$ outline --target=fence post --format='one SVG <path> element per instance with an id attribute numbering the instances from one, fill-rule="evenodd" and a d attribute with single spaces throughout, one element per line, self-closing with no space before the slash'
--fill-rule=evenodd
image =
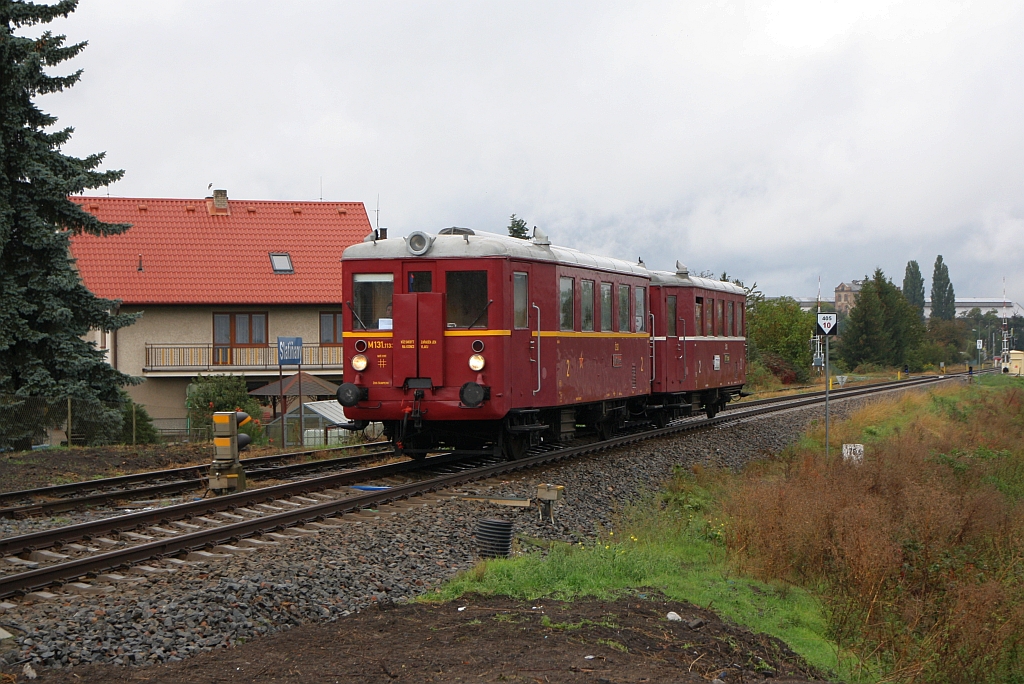
<path id="1" fill-rule="evenodd" d="M 67 437 L 68 447 L 72 447 L 72 400 L 69 395 L 67 402 Z"/>
<path id="2" fill-rule="evenodd" d="M 132 405 L 132 442 L 133 446 L 136 445 L 136 406 L 133 400 Z"/>

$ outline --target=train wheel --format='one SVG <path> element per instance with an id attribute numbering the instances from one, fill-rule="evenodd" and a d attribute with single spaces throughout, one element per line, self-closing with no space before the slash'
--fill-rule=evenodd
<path id="1" fill-rule="evenodd" d="M 713 419 L 717 415 L 719 408 L 718 404 L 714 403 L 708 403 L 705 408 L 705 412 L 708 419 Z"/>
<path id="2" fill-rule="evenodd" d="M 524 457 L 529 449 L 530 443 L 530 439 L 528 434 L 519 434 L 505 433 L 502 437 L 502 453 L 505 459 L 509 461 L 513 461 L 518 460 Z"/>
<path id="3" fill-rule="evenodd" d="M 659 410 L 654 413 L 652 417 L 653 424 L 658 428 L 663 428 L 667 426 L 669 419 L 667 411 Z"/>
<path id="4" fill-rule="evenodd" d="M 616 428 L 614 419 L 604 419 L 596 424 L 599 439 L 603 441 L 611 439 L 614 435 L 616 431 Z"/>

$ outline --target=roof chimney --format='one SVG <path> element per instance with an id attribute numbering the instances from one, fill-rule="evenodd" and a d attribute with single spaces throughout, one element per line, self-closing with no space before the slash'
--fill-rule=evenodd
<path id="1" fill-rule="evenodd" d="M 211 215 L 230 215 L 229 203 L 228 202 L 227 190 L 223 189 L 214 189 L 212 198 L 207 198 L 207 202 L 208 210 Z"/>

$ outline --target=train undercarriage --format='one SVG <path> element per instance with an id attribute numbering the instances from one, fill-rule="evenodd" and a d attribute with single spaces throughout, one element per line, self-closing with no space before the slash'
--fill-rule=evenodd
<path id="1" fill-rule="evenodd" d="M 491 455 L 509 460 L 521 459 L 531 448 L 541 444 L 572 441 L 579 435 L 594 435 L 603 440 L 629 428 L 645 426 L 664 427 L 674 420 L 703 412 L 709 418 L 714 418 L 729 402 L 741 396 L 741 386 L 735 386 L 696 392 L 659 394 L 545 409 L 513 409 L 503 420 L 483 421 L 426 421 L 420 415 L 408 414 L 401 420 L 383 421 L 384 435 L 396 446 L 396 452 L 419 460 L 438 450 L 453 450 L 468 454 Z"/>

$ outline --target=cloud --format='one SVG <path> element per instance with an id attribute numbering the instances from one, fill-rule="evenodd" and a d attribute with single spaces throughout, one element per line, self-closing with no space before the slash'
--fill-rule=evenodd
<path id="1" fill-rule="evenodd" d="M 86 70 L 81 84 L 42 103 L 78 132 L 67 150 L 78 155 L 107 149 L 109 165 L 128 172 L 110 192 L 130 196 L 198 196 L 213 182 L 237 198 L 316 199 L 323 179 L 324 199 L 381 202 L 381 221 L 397 234 L 457 224 L 501 232 L 513 212 L 546 229 L 556 242 L 608 254 L 642 256 L 650 267 L 671 268 L 677 258 L 697 271 L 707 268 L 757 282 L 770 294 L 812 295 L 820 274 L 826 290 L 880 266 L 899 283 L 907 260 L 917 259 L 927 275 L 937 253 L 945 255 L 958 294 L 988 296 L 1000 293 L 1004 274 L 1013 299 L 1024 300 L 1024 274 L 1019 270 L 1024 169 L 1022 9 L 1014 3 L 770 3 L 752 8 L 743 3 L 514 3 L 305 3 L 291 8 L 264 2 L 161 3 L 93 2 L 54 27 L 91 45 L 73 64 Z"/>

